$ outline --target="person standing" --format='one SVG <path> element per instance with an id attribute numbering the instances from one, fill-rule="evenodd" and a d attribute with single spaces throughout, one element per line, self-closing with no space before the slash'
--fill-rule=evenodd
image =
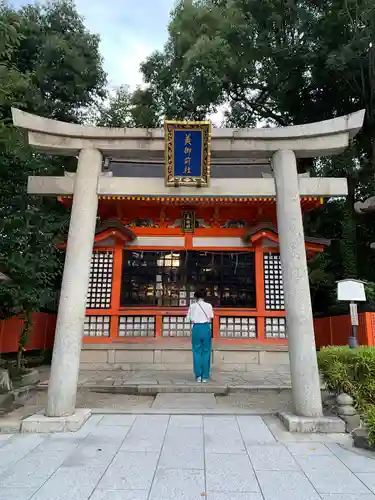
<path id="1" fill-rule="evenodd" d="M 191 304 L 188 311 L 187 318 L 192 324 L 192 340 L 193 366 L 194 372 L 197 382 L 207 382 L 210 376 L 212 335 L 211 332 L 211 322 L 214 315 L 212 305 L 204 301 L 205 293 L 198 289 L 193 296 L 198 300 L 195 303 Z"/>

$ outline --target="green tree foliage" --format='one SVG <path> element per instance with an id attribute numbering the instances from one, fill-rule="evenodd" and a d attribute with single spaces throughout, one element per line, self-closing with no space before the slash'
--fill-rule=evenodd
<path id="1" fill-rule="evenodd" d="M 61 120 L 79 122 L 82 111 L 96 99 L 105 96 L 106 76 L 102 68 L 102 61 L 99 49 L 99 37 L 90 33 L 85 27 L 83 21 L 71 0 L 58 0 L 45 5 L 31 4 L 19 10 L 7 7 L 5 3 L 1 3 L 0 18 L 2 23 L 15 29 L 18 44 L 8 43 L 10 54 L 7 61 L 18 74 L 28 78 L 27 86 L 19 95 L 22 99 L 23 109 L 28 110 Z M 1 109 L 10 118 L 10 109 Z"/>
<path id="2" fill-rule="evenodd" d="M 79 123 L 83 119 L 85 108 L 104 97 L 106 80 L 98 47 L 100 39 L 88 31 L 71 0 L 63 0 L 41 5 L 30 5 L 18 10 L 0 2 L 0 270 L 11 278 L 0 285 L 0 313 L 3 317 L 12 314 L 20 314 L 28 317 L 31 312 L 54 306 L 62 268 L 62 253 L 55 247 L 56 239 L 67 227 L 68 213 L 56 200 L 28 196 L 26 191 L 28 175 L 63 175 L 64 170 L 74 167 L 75 159 L 46 156 L 31 150 L 25 143 L 23 135 L 13 128 L 11 120 L 11 105 L 47 117 Z"/>
<path id="3" fill-rule="evenodd" d="M 108 91 L 106 98 L 88 109 L 86 117 L 87 122 L 98 126 L 117 127 L 138 127 L 149 128 L 158 127 L 160 120 L 156 117 L 157 107 L 150 92 L 138 88 L 133 93 L 126 84 L 116 89 Z"/>
<path id="4" fill-rule="evenodd" d="M 98 126 L 115 127 L 134 127 L 134 122 L 132 112 L 133 107 L 132 100 L 132 95 L 128 87 L 124 85 L 113 91 L 109 91 L 107 100 L 100 103 L 100 106 L 96 110 L 92 119 Z"/>
<path id="5" fill-rule="evenodd" d="M 306 218 L 306 232 L 333 238 L 332 245 L 328 252 L 331 262 L 325 262 L 319 273 L 315 272 L 315 287 L 326 288 L 327 277 L 358 277 L 375 281 L 375 265 L 368 266 L 369 259 L 375 264 L 367 237 L 372 231 L 368 230 L 369 220 L 358 220 L 353 209 L 353 202 L 374 193 L 375 152 L 375 3 L 371 0 L 190 0 L 179 0 L 173 13 L 169 27 L 169 37 L 163 51 L 155 52 L 143 64 L 141 69 L 148 88 L 138 92 L 138 115 L 143 107 L 141 98 L 148 98 L 148 114 L 152 108 L 152 120 L 159 125 L 164 118 L 202 119 L 225 104 L 225 125 L 243 127 L 259 124 L 268 126 L 300 124 L 328 119 L 366 108 L 365 126 L 348 152 L 338 157 L 300 161 L 299 171 L 309 171 L 314 175 L 344 176 L 348 178 L 349 195 L 346 201 L 332 202 Z M 329 226 L 334 231 L 327 235 Z"/>
<path id="6" fill-rule="evenodd" d="M 371 103 L 374 88 L 369 77 L 373 76 L 374 51 L 370 46 L 374 39 L 374 6 L 372 0 L 291 0 L 287 1 L 271 0 L 180 0 L 173 13 L 169 28 L 169 38 L 163 51 L 152 54 L 141 67 L 145 80 L 149 85 L 145 92 L 154 96 L 159 117 L 177 118 L 184 117 L 200 118 L 225 103 L 229 104 L 228 119 L 237 105 L 251 114 L 254 120 L 282 125 L 308 123 L 314 116 L 316 120 L 329 119 L 333 116 L 357 110 L 361 106 L 368 108 L 368 116 L 372 115 Z"/>

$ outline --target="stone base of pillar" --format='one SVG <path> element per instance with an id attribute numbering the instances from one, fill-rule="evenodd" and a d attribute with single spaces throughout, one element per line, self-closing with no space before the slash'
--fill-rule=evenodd
<path id="1" fill-rule="evenodd" d="M 299 416 L 289 413 L 279 413 L 278 416 L 289 432 L 308 433 L 345 433 L 345 423 L 341 418 L 332 416 L 333 417 L 318 416 L 320 417 L 305 417 Z"/>
<path id="2" fill-rule="evenodd" d="M 35 414 L 23 420 L 21 424 L 21 432 L 28 433 L 46 433 L 69 432 L 75 432 L 79 430 L 91 416 L 91 409 L 76 409 L 73 415 L 61 417 L 49 417 L 42 413 Z"/>

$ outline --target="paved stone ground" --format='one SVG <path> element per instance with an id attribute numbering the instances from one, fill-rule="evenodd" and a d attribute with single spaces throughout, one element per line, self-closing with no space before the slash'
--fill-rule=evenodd
<path id="1" fill-rule="evenodd" d="M 80 373 L 77 407 L 93 409 L 97 412 L 102 412 L 155 413 L 157 409 L 167 413 L 168 409 L 175 410 L 179 408 L 194 413 L 196 402 L 187 402 L 182 407 L 177 405 L 178 394 L 185 392 L 192 393 L 204 392 L 213 398 L 209 403 L 207 399 L 198 408 L 202 410 L 213 410 L 217 413 L 243 413 L 260 415 L 284 411 L 292 411 L 290 384 L 290 371 L 288 366 L 264 366 L 254 365 L 254 372 L 222 372 L 214 370 L 211 381 L 207 384 L 197 384 L 191 372 L 181 371 L 138 371 L 134 372 L 116 371 L 84 371 Z M 15 429 L 18 421 L 39 411 L 46 407 L 49 367 L 42 367 L 40 371 L 41 379 L 38 392 L 31 392 L 18 401 L 19 407 L 0 421 L 0 430 Z M 154 397 L 153 392 L 172 393 L 169 397 L 169 405 Z M 120 393 L 134 388 L 135 395 Z"/>
<path id="2" fill-rule="evenodd" d="M 131 371 L 81 371 L 79 378 L 79 387 L 86 388 L 140 386 L 153 386 L 157 385 L 172 388 L 180 389 L 184 386 L 196 385 L 193 375 L 190 371 L 165 371 L 153 370 Z M 289 365 L 254 365 L 254 369 L 250 372 L 225 372 L 214 369 L 212 375 L 210 383 L 200 388 L 216 386 L 220 388 L 244 389 L 256 387 L 259 388 L 283 388 L 291 386 Z M 48 369 L 42 369 L 42 381 L 39 385 L 40 388 L 46 388 L 48 384 Z"/>
<path id="3" fill-rule="evenodd" d="M 281 411 L 292 411 L 291 391 L 287 390 L 279 391 L 262 390 L 243 393 L 237 393 L 226 396 L 215 396 L 211 394 L 159 394 L 158 397 L 120 394 L 98 393 L 90 389 L 82 388 L 78 390 L 76 407 L 81 408 L 88 408 L 108 413 L 124 412 L 129 413 L 155 412 L 162 409 L 166 413 L 170 410 L 208 410 L 213 410 L 217 412 L 234 413 L 244 412 L 261 415 Z M 15 423 L 45 408 L 47 401 L 47 391 L 33 391 L 19 401 L 19 407 L 2 418 L 0 416 L 0 428 L 7 429 L 7 424 L 18 425 Z"/>
<path id="4" fill-rule="evenodd" d="M 375 500 L 375 461 L 364 454 L 359 454 L 345 448 L 350 440 L 347 436 L 292 435 L 281 428 L 275 417 L 243 416 L 141 415 L 93 415 L 81 430 L 73 434 L 0 436 L 0 500 L 196 500 L 200 498 L 217 500 Z"/>
<path id="5" fill-rule="evenodd" d="M 77 399 L 76 408 L 95 408 L 115 412 L 129 411 L 133 409 L 143 410 L 150 408 L 154 400 L 153 396 L 132 396 L 132 395 L 96 393 L 89 390 L 80 389 L 77 394 Z M 19 407 L 5 416 L 3 420 L 20 420 L 34 414 L 42 409 L 46 407 L 47 399 L 47 391 L 33 391 L 17 402 Z M 0 416 L 0 428 L 2 419 Z"/>

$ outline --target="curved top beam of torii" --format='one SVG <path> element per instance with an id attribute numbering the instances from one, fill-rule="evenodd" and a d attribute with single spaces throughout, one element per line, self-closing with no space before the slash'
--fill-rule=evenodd
<path id="1" fill-rule="evenodd" d="M 212 157 L 241 157 L 269 158 L 277 150 L 293 150 L 297 157 L 325 156 L 340 153 L 348 146 L 349 142 L 362 128 L 365 110 L 361 110 L 354 113 L 329 120 L 302 125 L 284 127 L 244 129 L 214 128 L 212 132 Z M 29 144 L 39 150 L 55 154 L 77 155 L 81 149 L 89 147 L 98 149 L 106 156 L 120 156 L 146 158 L 151 154 L 155 156 L 162 156 L 164 151 L 164 130 L 160 128 L 151 129 L 135 128 L 113 128 L 86 126 L 58 121 L 27 113 L 12 107 L 12 114 L 14 126 L 27 130 Z"/>

